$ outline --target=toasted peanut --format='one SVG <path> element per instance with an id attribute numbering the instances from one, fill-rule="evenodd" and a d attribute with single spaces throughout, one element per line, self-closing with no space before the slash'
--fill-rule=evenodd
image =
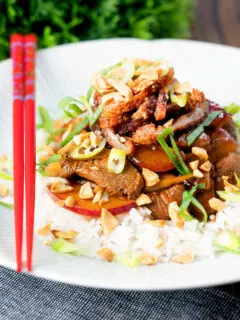
<path id="1" fill-rule="evenodd" d="M 74 230 L 70 230 L 67 232 L 62 231 L 58 230 L 51 230 L 51 232 L 54 236 L 54 237 L 58 238 L 62 238 L 66 240 L 71 240 L 75 239 L 78 234 L 79 233 Z"/>
<path id="2" fill-rule="evenodd" d="M 142 174 L 145 181 L 146 186 L 152 186 L 158 183 L 159 182 L 159 178 L 157 174 L 154 172 L 148 169 L 144 168 L 142 170 Z"/>
<path id="3" fill-rule="evenodd" d="M 159 238 L 155 246 L 157 248 L 159 248 L 163 246 L 164 242 L 165 241 L 161 238 Z"/>
<path id="4" fill-rule="evenodd" d="M 161 228 L 166 226 L 168 225 L 166 220 L 162 220 L 158 219 L 160 220 L 148 220 L 148 223 L 156 227 L 157 227 Z"/>
<path id="5" fill-rule="evenodd" d="M 195 160 L 197 161 L 193 161 L 189 163 L 189 166 L 192 170 L 196 170 L 197 169 L 199 164 L 199 160 Z"/>
<path id="6" fill-rule="evenodd" d="M 163 125 L 164 128 L 167 128 L 172 126 L 174 119 L 172 118 L 165 123 Z"/>
<path id="7" fill-rule="evenodd" d="M 184 221 L 181 216 L 180 218 L 179 214 L 179 207 L 176 201 L 169 203 L 168 209 L 169 215 L 174 224 L 177 228 L 183 228 L 184 226 Z"/>
<path id="8" fill-rule="evenodd" d="M 73 140 L 74 142 L 77 146 L 81 145 L 84 140 L 88 138 L 89 138 L 90 134 L 90 133 L 85 131 L 84 129 L 81 133 L 75 136 L 74 136 Z"/>
<path id="9" fill-rule="evenodd" d="M 90 139 L 88 138 L 84 140 L 81 145 L 83 148 L 86 148 L 90 146 Z"/>
<path id="10" fill-rule="evenodd" d="M 192 153 L 194 154 L 201 159 L 206 160 L 208 160 L 208 155 L 206 150 L 202 148 L 197 147 L 193 147 L 192 149 Z"/>
<path id="11" fill-rule="evenodd" d="M 119 223 L 116 217 L 113 216 L 107 209 L 103 208 L 101 212 L 101 223 L 104 235 L 108 235 L 109 234 L 117 227 Z"/>
<path id="12" fill-rule="evenodd" d="M 39 162 L 39 163 L 43 163 L 44 162 L 50 158 L 50 155 L 42 155 L 38 158 Z"/>
<path id="13" fill-rule="evenodd" d="M 187 249 L 185 250 L 180 254 L 173 257 L 172 257 L 171 261 L 176 263 L 185 264 L 191 263 L 194 259 L 194 254 L 191 249 Z"/>
<path id="14" fill-rule="evenodd" d="M 204 175 L 203 174 L 199 169 L 195 169 L 194 171 L 193 169 L 193 176 L 197 178 L 203 178 Z"/>
<path id="15" fill-rule="evenodd" d="M 73 187 L 70 186 L 61 181 L 55 181 L 57 182 L 53 182 L 51 186 L 51 192 L 56 193 L 64 193 L 69 192 L 73 190 Z"/>
<path id="16" fill-rule="evenodd" d="M 64 125 L 64 120 L 62 119 L 58 119 L 53 122 L 53 127 L 54 131 L 57 131 L 61 129 Z"/>
<path id="17" fill-rule="evenodd" d="M 73 207 L 75 205 L 75 201 L 76 202 L 74 197 L 70 195 L 71 196 L 68 196 L 65 200 L 64 204 L 69 207 Z"/>
<path id="18" fill-rule="evenodd" d="M 226 204 L 222 201 L 214 197 L 209 200 L 209 204 L 212 209 L 218 211 L 216 212 L 223 210 L 226 206 Z"/>
<path id="19" fill-rule="evenodd" d="M 9 191 L 9 189 L 7 185 L 1 184 L 0 185 L 0 196 L 4 197 L 8 195 Z"/>
<path id="20" fill-rule="evenodd" d="M 61 172 L 61 166 L 60 162 L 55 162 L 48 164 L 45 168 L 45 170 L 48 175 L 48 176 L 55 177 L 59 176 Z"/>
<path id="21" fill-rule="evenodd" d="M 106 192 L 105 191 L 102 195 L 102 199 L 99 201 L 99 205 L 101 206 L 109 201 L 109 194 Z"/>
<path id="22" fill-rule="evenodd" d="M 157 258 L 157 257 L 151 255 L 146 252 L 142 252 L 139 257 L 139 260 L 142 264 L 147 265 L 152 265 L 156 264 L 158 259 Z"/>
<path id="23" fill-rule="evenodd" d="M 223 181 L 224 183 L 224 187 L 226 191 L 230 192 L 234 192 L 239 191 L 239 188 L 236 186 L 228 182 L 229 177 L 227 176 L 222 176 Z"/>
<path id="24" fill-rule="evenodd" d="M 4 154 L 0 156 L 0 162 L 7 161 L 8 159 L 8 157 Z"/>
<path id="25" fill-rule="evenodd" d="M 49 235 L 51 230 L 51 226 L 50 224 L 46 224 L 46 225 L 38 230 L 37 234 L 41 236 L 45 236 Z"/>
<path id="26" fill-rule="evenodd" d="M 58 150 L 58 154 L 62 154 L 73 148 L 75 145 L 76 144 L 72 141 L 71 141 L 62 148 Z"/>
<path id="27" fill-rule="evenodd" d="M 60 200 L 56 201 L 56 203 L 59 207 L 63 208 L 65 204 L 65 201 L 63 200 Z"/>
<path id="28" fill-rule="evenodd" d="M 201 169 L 206 172 L 209 172 L 211 169 L 212 165 L 210 161 L 207 161 L 203 163 L 200 167 L 200 169 Z"/>
<path id="29" fill-rule="evenodd" d="M 103 259 L 109 262 L 113 262 L 112 261 L 114 257 L 114 254 L 111 249 L 107 248 L 103 248 L 101 249 L 96 252 L 98 256 L 99 256 Z"/>
<path id="30" fill-rule="evenodd" d="M 83 184 L 80 189 L 79 193 L 79 197 L 82 199 L 91 199 L 95 196 L 94 195 L 90 182 L 87 182 Z"/>
<path id="31" fill-rule="evenodd" d="M 42 148 L 44 149 L 42 150 L 46 152 L 48 156 L 51 156 L 55 154 L 53 147 L 48 145 L 46 145 Z"/>
<path id="32" fill-rule="evenodd" d="M 192 91 L 192 87 L 190 83 L 191 82 L 186 81 L 186 82 L 176 84 L 176 86 L 174 86 L 174 92 L 180 94 L 184 93 L 185 92 L 191 93 Z"/>
<path id="33" fill-rule="evenodd" d="M 62 140 L 65 140 L 68 135 L 72 132 L 74 128 L 74 124 L 72 123 L 70 123 L 67 129 L 62 136 Z"/>
<path id="34" fill-rule="evenodd" d="M 145 205 L 151 203 L 152 201 L 149 196 L 143 193 L 136 199 L 136 204 L 139 206 Z"/>
<path id="35" fill-rule="evenodd" d="M 102 197 L 102 193 L 104 193 L 102 191 L 98 191 L 94 196 L 93 201 L 92 201 L 94 204 L 100 201 Z"/>
<path id="36" fill-rule="evenodd" d="M 101 137 L 97 134 L 93 132 L 91 132 L 90 135 L 90 143 L 93 148 L 96 148 L 99 144 L 101 141 Z"/>

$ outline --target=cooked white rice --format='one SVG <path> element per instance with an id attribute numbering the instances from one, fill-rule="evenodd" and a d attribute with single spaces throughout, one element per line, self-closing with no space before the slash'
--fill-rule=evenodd
<path id="1" fill-rule="evenodd" d="M 208 222 L 205 226 L 201 223 L 195 220 L 190 222 L 186 222 L 182 229 L 176 228 L 171 221 L 168 221 L 168 225 L 160 228 L 153 226 L 147 222 L 151 213 L 146 207 L 140 207 L 129 210 L 129 214 L 118 215 L 119 224 L 113 232 L 109 236 L 103 235 L 100 220 L 99 218 L 89 219 L 60 207 L 54 202 L 46 192 L 46 184 L 60 178 L 49 178 L 38 176 L 37 175 L 36 222 L 36 230 L 50 222 L 52 229 L 64 231 L 74 230 L 79 233 L 76 238 L 76 243 L 82 246 L 86 255 L 92 257 L 98 257 L 96 252 L 102 248 L 106 247 L 110 249 L 117 255 L 128 252 L 146 252 L 157 257 L 160 263 L 170 261 L 171 258 L 181 253 L 186 249 L 191 249 L 194 254 L 196 260 L 209 258 L 211 259 L 215 257 L 215 248 L 213 244 L 215 238 L 218 232 L 224 229 L 236 231 L 240 231 L 240 220 L 239 207 L 228 202 L 225 210 L 217 214 L 215 221 Z M 159 238 L 163 238 L 164 244 L 159 248 L 155 248 Z M 43 239 L 47 241 L 50 236 Z"/>

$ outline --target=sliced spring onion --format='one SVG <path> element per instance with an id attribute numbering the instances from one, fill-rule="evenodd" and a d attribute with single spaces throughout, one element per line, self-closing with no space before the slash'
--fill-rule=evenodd
<path id="1" fill-rule="evenodd" d="M 86 98 L 85 96 L 81 95 L 79 96 L 80 102 L 86 109 L 88 114 L 89 122 L 90 122 L 93 116 L 93 112 L 92 108 L 90 104 Z"/>
<path id="2" fill-rule="evenodd" d="M 240 254 L 240 237 L 239 237 L 230 230 L 225 230 L 221 232 L 220 232 L 216 238 L 214 244 L 216 246 L 221 249 L 225 251 L 234 252 L 232 253 Z"/>
<path id="3" fill-rule="evenodd" d="M 11 209 L 11 211 L 14 207 L 14 205 L 12 204 L 1 201 L 0 202 L 0 206 L 5 207 L 3 208 Z"/>
<path id="4" fill-rule="evenodd" d="M 195 140 L 200 136 L 203 131 L 204 133 L 204 127 L 206 127 L 210 125 L 213 121 L 213 120 L 217 118 L 222 111 L 212 111 L 207 117 L 199 126 L 188 135 L 187 140 L 189 146 L 192 145 Z"/>
<path id="5" fill-rule="evenodd" d="M 92 86 L 90 86 L 87 92 L 86 97 L 86 98 L 89 103 L 91 99 L 95 90 L 94 89 Z"/>
<path id="6" fill-rule="evenodd" d="M 66 253 L 75 255 L 79 255 L 83 254 L 83 249 L 80 245 L 69 242 L 62 238 L 57 238 L 52 244 L 52 249 L 57 252 L 60 253 Z"/>
<path id="7" fill-rule="evenodd" d="M 120 149 L 112 148 L 109 155 L 108 160 L 108 171 L 112 173 L 118 174 L 122 173 L 122 172 L 124 169 L 126 161 L 126 153 L 124 150 Z"/>
<path id="8" fill-rule="evenodd" d="M 92 158 L 93 157 L 100 153 L 104 148 L 106 144 L 106 140 L 104 138 L 100 143 L 98 147 L 93 150 L 92 152 L 86 153 L 79 153 L 80 150 L 84 148 L 81 146 L 76 147 L 72 152 L 71 155 L 72 158 L 77 159 L 83 160 Z"/>
<path id="9" fill-rule="evenodd" d="M 202 212 L 203 216 L 202 222 L 205 223 L 207 222 L 208 218 L 207 212 L 206 211 L 202 204 L 194 197 L 193 198 L 191 201 L 192 204 L 196 207 Z"/>
<path id="10" fill-rule="evenodd" d="M 82 120 L 74 129 L 60 144 L 61 147 L 65 146 L 68 143 L 72 140 L 75 135 L 76 135 L 88 125 L 89 121 L 88 117 L 83 118 Z"/>
<path id="11" fill-rule="evenodd" d="M 0 178 L 6 180 L 12 181 L 13 179 L 13 177 L 7 173 L 3 171 L 0 171 Z"/>
<path id="12" fill-rule="evenodd" d="M 236 103 L 232 103 L 226 106 L 224 106 L 224 109 L 228 112 L 232 114 L 234 114 L 240 112 L 240 105 L 237 105 Z"/>
<path id="13" fill-rule="evenodd" d="M 240 200 L 240 191 L 233 192 L 223 191 L 217 191 L 217 193 L 219 196 L 221 198 L 226 201 L 235 202 L 239 202 Z"/>
<path id="14" fill-rule="evenodd" d="M 90 122 L 90 126 L 93 126 L 100 116 L 102 112 L 103 107 L 102 103 L 93 114 L 91 119 Z"/>
<path id="15" fill-rule="evenodd" d="M 71 97 L 65 97 L 59 101 L 58 105 L 64 112 L 69 118 L 72 118 L 77 116 L 82 113 L 82 111 L 79 107 L 78 104 L 81 103 L 77 100 Z"/>
<path id="16" fill-rule="evenodd" d="M 139 263 L 139 259 L 137 255 L 134 253 L 126 252 L 128 253 L 124 253 L 117 256 L 117 260 L 124 265 L 128 267 L 133 267 L 131 268 L 137 267 Z"/>
<path id="17" fill-rule="evenodd" d="M 53 123 L 53 122 L 50 116 L 48 111 L 45 107 L 41 106 L 39 106 L 38 111 L 39 109 L 39 114 L 41 122 L 38 126 L 38 128 L 42 128 L 45 129 L 46 132 L 51 133 L 52 133 Z"/>
<path id="18" fill-rule="evenodd" d="M 174 89 L 171 89 L 170 92 L 170 98 L 171 102 L 175 103 L 180 107 L 184 107 L 186 105 L 187 101 L 187 93 L 185 92 L 181 94 L 174 94 Z"/>
<path id="19" fill-rule="evenodd" d="M 185 174 L 190 174 L 191 172 L 190 170 L 185 163 L 182 157 L 178 147 L 177 146 L 175 141 L 173 135 L 170 135 L 170 139 L 172 146 L 173 149 L 178 159 Z"/>
<path id="20" fill-rule="evenodd" d="M 111 66 L 107 67 L 103 69 L 99 72 L 100 74 L 105 76 L 106 74 L 116 68 L 121 66 L 121 62 L 119 62 Z"/>
<path id="21" fill-rule="evenodd" d="M 40 166 L 44 167 L 50 164 L 51 163 L 57 162 L 60 161 L 62 156 L 60 155 L 62 154 L 56 154 L 50 157 L 46 160 L 38 165 L 40 165 Z"/>
<path id="22" fill-rule="evenodd" d="M 182 174 L 187 174 L 191 173 L 189 169 L 187 168 L 185 164 L 182 167 L 183 160 L 176 144 L 174 140 L 173 136 L 173 129 L 169 127 L 163 130 L 158 137 L 158 141 L 159 143 L 166 153 L 170 160 L 175 166 L 178 171 Z M 173 142 L 174 141 L 174 148 L 175 154 L 168 145 L 165 140 L 167 136 L 169 136 L 170 135 L 171 142 Z M 181 158 L 182 160 L 179 159 Z"/>
<path id="23" fill-rule="evenodd" d="M 119 80 L 120 82 L 125 84 L 128 81 L 134 76 L 135 71 L 135 67 L 132 61 L 128 60 L 125 63 L 121 64 L 121 66 L 112 70 L 109 71 L 106 75 L 106 76 L 108 79 Z"/>

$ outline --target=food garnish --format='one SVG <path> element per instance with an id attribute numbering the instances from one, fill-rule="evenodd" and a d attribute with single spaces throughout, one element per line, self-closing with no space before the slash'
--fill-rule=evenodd
<path id="1" fill-rule="evenodd" d="M 114 254 L 112 250 L 108 248 L 103 248 L 97 251 L 97 255 L 100 256 L 100 257 L 108 262 L 112 262 L 114 258 Z"/>
<path id="2" fill-rule="evenodd" d="M 4 184 L 0 184 L 0 196 L 2 197 L 6 197 L 8 195 L 9 191 L 9 187 L 8 186 Z"/>
<path id="3" fill-rule="evenodd" d="M 109 235 L 119 224 L 118 219 L 111 214 L 107 209 L 103 208 L 101 212 L 101 223 L 104 235 Z"/>
<path id="4" fill-rule="evenodd" d="M 180 254 L 175 256 L 170 260 L 173 262 L 182 264 L 186 264 L 191 263 L 194 259 L 194 255 L 192 250 L 191 249 L 187 249 L 185 250 Z"/>
<path id="5" fill-rule="evenodd" d="M 13 204 L 2 201 L 0 201 L 0 206 L 1 206 L 8 209 L 13 209 L 14 207 L 14 205 Z"/>
<path id="6" fill-rule="evenodd" d="M 139 258 L 137 254 L 133 252 L 128 252 L 121 254 L 117 256 L 117 260 L 122 264 L 128 267 L 134 268 L 138 266 L 139 262 Z"/>
<path id="7" fill-rule="evenodd" d="M 126 161 L 126 153 L 124 150 L 120 149 L 112 148 L 109 155 L 108 160 L 108 171 L 116 174 L 120 174 L 124 169 Z"/>
<path id="8" fill-rule="evenodd" d="M 102 140 L 97 147 L 92 150 L 94 151 L 91 151 L 92 147 L 90 146 L 90 148 L 87 148 L 89 145 L 86 145 L 85 148 L 84 148 L 83 142 L 81 146 L 75 147 L 71 153 L 71 157 L 74 159 L 85 160 L 83 159 L 88 159 L 92 158 L 102 152 L 102 151 L 105 147 L 106 143 L 106 139 L 102 139 Z M 78 152 L 80 151 L 84 151 L 82 153 Z M 89 139 L 89 144 L 90 144 L 90 140 Z M 85 140 L 86 142 L 86 139 Z"/>
<path id="9" fill-rule="evenodd" d="M 152 265 L 156 264 L 158 259 L 157 258 L 156 256 L 151 255 L 146 252 L 142 252 L 139 256 L 139 262 L 140 262 L 145 265 Z"/>
<path id="10" fill-rule="evenodd" d="M 220 249 L 227 252 L 232 252 L 236 254 L 240 254 L 240 237 L 237 236 L 233 231 L 229 230 L 223 230 L 225 231 L 221 231 L 216 238 L 214 244 L 216 246 Z"/>
<path id="11" fill-rule="evenodd" d="M 51 246 L 53 250 L 59 253 L 65 253 L 75 255 L 82 255 L 84 252 L 82 246 L 79 245 L 68 241 L 62 238 L 58 238 L 52 242 Z"/>
<path id="12" fill-rule="evenodd" d="M 145 183 L 146 187 L 150 187 L 155 185 L 160 181 L 158 175 L 154 172 L 148 169 L 144 168 L 142 170 L 142 175 L 145 181 Z"/>

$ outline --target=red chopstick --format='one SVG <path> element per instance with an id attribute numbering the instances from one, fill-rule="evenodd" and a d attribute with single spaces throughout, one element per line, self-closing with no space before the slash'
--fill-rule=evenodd
<path id="1" fill-rule="evenodd" d="M 24 192 L 24 63 L 23 40 L 23 36 L 19 34 L 13 34 L 10 39 L 11 54 L 12 60 L 13 92 L 13 164 L 14 186 L 14 204 L 15 226 L 15 239 L 16 255 L 17 271 L 20 272 L 22 267 L 22 250 L 23 228 L 23 214 Z"/>
<path id="2" fill-rule="evenodd" d="M 37 39 L 34 35 L 30 34 L 24 37 L 24 67 L 25 71 L 24 75 L 25 81 L 25 100 L 24 104 L 25 110 L 25 178 L 26 200 L 26 234 L 27 256 L 27 267 L 28 271 L 32 271 L 32 260 L 33 238 L 34 217 L 35 195 L 35 169 L 36 157 L 35 155 L 36 151 L 35 144 L 36 146 L 35 137 L 36 128 L 35 101 L 35 59 L 36 53 Z"/>

